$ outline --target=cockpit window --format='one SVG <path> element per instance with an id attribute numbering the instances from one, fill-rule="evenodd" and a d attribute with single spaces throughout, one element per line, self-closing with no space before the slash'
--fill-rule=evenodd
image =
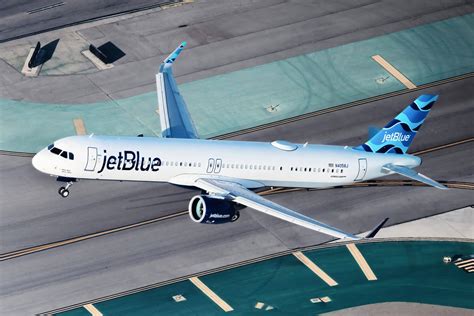
<path id="1" fill-rule="evenodd" d="M 59 155 L 62 151 L 59 149 L 55 147 L 53 147 L 50 151 L 54 154 Z"/>
<path id="2" fill-rule="evenodd" d="M 52 153 L 56 155 L 60 155 L 62 157 L 66 159 L 73 160 L 74 160 L 74 154 L 70 152 L 64 151 L 56 147 L 54 147 L 54 144 L 52 144 L 48 146 L 48 150 Z"/>

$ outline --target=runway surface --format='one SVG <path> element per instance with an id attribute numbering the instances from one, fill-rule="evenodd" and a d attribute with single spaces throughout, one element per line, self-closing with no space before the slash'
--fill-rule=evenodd
<path id="1" fill-rule="evenodd" d="M 72 187 L 71 196 L 66 199 L 61 198 L 56 192 L 59 185 L 54 178 L 38 173 L 31 165 L 31 159 L 1 155 L 0 160 L 0 182 L 4 184 L 0 193 L 1 208 L 0 253 L 3 253 L 117 227 L 186 209 L 188 200 L 195 192 L 171 186 L 166 184 L 81 181 Z M 366 140 L 368 126 L 383 126 L 415 98 L 422 93 L 438 93 L 441 97 L 434 107 L 419 134 L 410 148 L 410 152 L 445 144 L 474 136 L 474 132 L 470 125 L 474 118 L 474 114 L 469 105 L 472 97 L 469 87 L 474 84 L 474 77 L 460 81 L 368 104 L 347 109 L 236 137 L 233 139 L 257 141 L 270 141 L 281 139 L 299 143 L 303 142 L 342 145 L 358 145 Z M 461 165 L 448 168 L 460 171 L 443 180 L 457 179 L 464 176 Z M 429 157 L 438 153 L 433 153 L 423 156 L 424 162 L 422 169 L 430 161 Z M 468 150 L 474 147 L 472 143 L 460 147 Z M 311 215 L 316 217 L 320 210 L 316 208 Z M 430 176 L 436 171 L 427 169 L 426 174 Z M 353 226 L 357 230 L 363 230 L 363 227 Z M 48 234 L 44 233 L 44 227 L 48 227 Z M 472 167 L 465 170 L 472 172 Z"/>
<path id="2" fill-rule="evenodd" d="M 0 263 L 5 277 L 0 294 L 10 311 L 42 311 L 144 285 L 282 250 L 324 242 L 329 239 L 324 236 L 245 209 L 239 222 L 227 225 L 200 225 L 192 223 L 186 216 L 38 253 Z M 54 179 L 34 172 L 27 157 L 14 159 L 1 155 L 1 183 L 10 183 L 2 192 L 2 253 L 26 247 L 64 239 L 167 214 L 179 210 L 184 210 L 191 193 L 168 185 L 132 183 L 80 182 L 73 187 L 71 196 L 66 200 L 59 197 Z M 473 204 L 472 191 L 460 190 L 439 191 L 431 188 L 387 187 L 372 188 L 335 189 L 307 192 L 303 191 L 271 196 L 272 200 L 289 206 L 308 215 L 354 233 L 367 230 L 387 215 L 394 224 Z M 366 127 L 388 121 L 411 100 L 416 92 L 342 111 L 327 114 L 238 137 L 238 139 L 269 140 L 283 138 L 297 142 L 357 144 L 366 139 Z M 473 136 L 469 125 L 473 118 L 468 87 L 472 86 L 474 79 L 467 79 L 434 88 L 442 97 L 433 109 L 413 145 L 413 151 Z M 474 181 L 472 163 L 465 158 L 473 155 L 474 146 L 473 142 L 423 155 L 424 162 L 420 171 L 438 180 Z M 19 188 L 27 188 L 31 191 L 26 195 Z M 65 289 L 76 289 L 73 295 Z M 57 298 L 53 301 L 48 301 L 52 294 Z M 29 305 L 32 300 L 36 306 Z"/>
<path id="3" fill-rule="evenodd" d="M 152 6 L 156 6 L 167 1 L 163 0 L 136 0 L 132 1 L 122 0 L 71 0 L 67 1 L 53 0 L 37 0 L 33 2 L 26 0 L 5 0 L 0 3 L 0 42 L 38 33 L 76 23 L 118 13 Z"/>
<path id="4" fill-rule="evenodd" d="M 89 26 L 79 29 L 55 31 L 1 44 L 6 49 L 0 50 L 0 59 L 10 60 L 10 64 L 0 61 L 0 97 L 7 99 L 49 103 L 87 103 L 126 98 L 155 90 L 155 73 L 160 62 L 184 39 L 189 44 L 175 71 L 178 83 L 187 82 L 325 49 L 474 12 L 473 1 L 455 0 L 448 1 L 372 0 L 345 1 L 263 0 L 215 1 L 207 0 L 130 19 Z M 39 40 L 44 44 L 60 39 L 53 58 L 44 65 L 40 76 L 34 79 L 26 78 L 13 71 L 11 64 L 21 69 L 29 49 Z M 109 71 L 99 71 L 80 52 L 88 47 L 89 43 L 99 46 L 109 40 L 126 53 Z"/>
<path id="5" fill-rule="evenodd" d="M 329 238 L 250 210 L 244 210 L 238 223 L 223 225 L 199 225 L 184 216 L 1 262 L 0 313 L 7 315 L 23 315 L 41 312 L 150 284 L 293 248 L 321 243 Z M 0 155 L 0 253 L 66 239 L 158 217 L 185 209 L 189 199 L 195 192 L 162 184 L 81 181 L 72 187 L 70 197 L 63 199 L 57 194 L 58 184 L 54 179 L 36 172 L 31 165 L 31 158 Z M 346 109 L 234 137 L 240 140 L 272 141 L 278 139 L 300 142 L 347 145 L 356 145 L 366 140 L 368 125 L 382 126 L 421 93 L 437 93 L 441 95 L 409 151 L 415 151 L 473 137 L 472 87 L 474 78 L 462 80 Z M 266 30 L 254 33 L 248 39 L 248 45 L 230 47 L 224 42 L 204 45 L 183 63 L 181 81 L 191 80 L 349 42 L 439 19 L 472 11 L 472 1 L 437 2 L 429 1 L 412 5 L 417 8 L 415 20 L 401 5 L 395 10 L 397 1 L 378 2 L 358 1 L 359 11 L 346 10 L 344 15 L 327 16 L 342 25 L 348 21 L 355 21 L 364 13 L 363 23 L 334 33 L 332 28 L 317 27 L 319 40 L 307 42 L 303 35 L 281 47 L 277 46 L 294 31 L 303 29 L 302 24 L 280 30 L 276 44 L 261 47 L 257 44 L 266 36 Z M 442 191 L 423 187 L 385 187 L 302 191 L 269 196 L 272 200 L 342 229 L 355 233 L 367 230 L 387 216 L 392 224 L 406 221 L 474 204 L 473 191 L 461 190 Z M 30 99 L 41 93 L 49 98 L 59 97 L 48 92 L 51 86 L 67 83 L 70 88 L 60 97 L 84 101 L 103 98 L 107 94 L 117 97 L 150 90 L 153 77 L 137 76 L 137 72 L 147 71 L 153 74 L 157 58 L 148 58 L 141 64 L 135 60 L 116 68 L 113 79 L 103 74 L 70 76 L 70 80 L 55 76 L 30 80 L 18 79 L 12 83 L 7 80 L 9 94 Z M 437 180 L 474 181 L 473 155 L 474 142 L 422 155 L 424 163 L 418 170 Z M 174 40 L 183 30 L 172 33 Z M 390 16 L 389 24 L 379 23 Z M 278 1 L 265 1 L 264 5 L 274 4 Z M 129 54 L 138 60 L 145 56 Z M 229 62 L 229 52 L 236 58 Z M 195 37 L 204 40 L 199 32 Z M 250 53 L 255 46 L 261 49 Z"/>

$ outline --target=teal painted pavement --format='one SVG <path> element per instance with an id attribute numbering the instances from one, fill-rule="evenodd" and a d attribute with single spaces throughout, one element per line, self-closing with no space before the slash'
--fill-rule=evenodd
<path id="1" fill-rule="evenodd" d="M 250 315 L 268 312 L 275 315 L 312 315 L 367 304 L 398 301 L 442 305 L 474 309 L 474 302 L 472 296 L 474 285 L 469 274 L 452 264 L 443 264 L 443 256 L 463 255 L 467 256 L 474 253 L 474 243 L 417 241 L 358 244 L 359 249 L 379 280 L 368 281 L 345 246 L 338 246 L 305 252 L 304 254 L 338 282 L 337 286 L 329 287 L 293 256 L 289 255 L 201 277 L 202 281 L 233 308 L 232 315 Z M 115 315 L 222 315 L 226 314 L 188 281 L 177 283 L 100 303 L 93 304 L 104 316 Z M 310 298 L 329 296 L 332 301 L 328 303 L 311 303 Z M 79 308 L 59 315 L 63 316 L 84 315 L 85 308 Z M 172 296 L 181 294 L 188 300 L 178 303 L 173 301 Z M 255 307 L 259 302 L 264 304 L 260 310 Z"/>
<path id="2" fill-rule="evenodd" d="M 381 55 L 417 85 L 431 82 L 474 71 L 474 13 L 362 41 L 241 70 L 180 85 L 180 89 L 187 102 L 198 132 L 202 138 L 206 138 L 287 118 L 406 88 L 370 58 L 376 54 Z M 73 118 L 83 118 L 89 133 L 115 135 L 159 135 L 159 118 L 155 112 L 157 102 L 155 91 L 126 99 L 90 104 L 58 105 L 0 100 L 0 150 L 35 152 L 56 139 L 74 134 Z M 277 112 L 269 112 L 265 108 L 278 105 Z"/>
<path id="3" fill-rule="evenodd" d="M 137 316 L 164 315 L 213 315 L 220 313 L 221 309 L 205 296 L 192 283 L 187 281 L 174 284 L 173 286 L 159 288 L 127 296 L 119 299 L 121 301 L 113 300 L 95 304 L 93 305 L 105 316 L 111 315 L 116 316 L 128 316 L 132 315 Z M 75 316 L 90 315 L 85 308 L 80 308 L 59 314 L 62 316 Z M 182 295 L 186 300 L 177 304 L 172 297 L 176 295 Z"/>

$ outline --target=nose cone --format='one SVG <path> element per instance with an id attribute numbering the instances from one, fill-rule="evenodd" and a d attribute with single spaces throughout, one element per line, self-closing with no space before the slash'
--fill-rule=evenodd
<path id="1" fill-rule="evenodd" d="M 45 169 L 47 165 L 47 159 L 46 154 L 47 156 L 46 150 L 43 149 L 34 156 L 32 160 L 32 164 L 34 168 L 41 172 L 45 172 Z"/>

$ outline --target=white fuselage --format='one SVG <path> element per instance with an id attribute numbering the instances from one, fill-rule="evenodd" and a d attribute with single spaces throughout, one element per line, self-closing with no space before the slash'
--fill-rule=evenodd
<path id="1" fill-rule="evenodd" d="M 272 143 L 237 141 L 186 139 L 173 139 L 150 137 L 84 136 L 72 136 L 55 141 L 54 147 L 74 155 L 74 159 L 65 158 L 66 154 L 55 154 L 45 149 L 35 156 L 33 163 L 36 168 L 45 173 L 65 178 L 134 181 L 168 182 L 180 185 L 190 185 L 198 178 L 208 177 L 224 179 L 228 178 L 249 188 L 273 186 L 317 188 L 332 187 L 375 178 L 387 175 L 381 168 L 389 163 L 412 168 L 420 164 L 420 158 L 410 155 L 369 153 L 341 146 L 289 144 L 272 145 Z"/>

